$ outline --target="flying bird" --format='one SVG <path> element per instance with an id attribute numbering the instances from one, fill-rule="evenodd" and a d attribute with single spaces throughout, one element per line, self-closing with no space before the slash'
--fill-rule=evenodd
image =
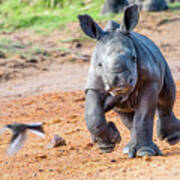
<path id="1" fill-rule="evenodd" d="M 0 130 L 0 134 L 4 132 L 8 129 L 10 129 L 12 131 L 12 135 L 10 143 L 8 149 L 8 154 L 12 155 L 16 153 L 16 152 L 20 150 L 24 143 L 26 139 L 26 134 L 28 129 L 29 130 L 33 133 L 43 138 L 45 136 L 44 131 L 42 125 L 42 123 L 23 124 L 21 123 L 12 123 L 14 124 L 9 124 L 5 126 L 1 129 Z"/>

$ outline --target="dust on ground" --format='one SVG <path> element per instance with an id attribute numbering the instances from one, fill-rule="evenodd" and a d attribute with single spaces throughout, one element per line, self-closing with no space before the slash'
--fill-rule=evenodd
<path id="1" fill-rule="evenodd" d="M 57 31 L 50 34 L 41 36 L 28 31 L 23 31 L 14 33 L 2 34 L 3 38 L 9 38 L 14 41 L 25 45 L 14 48 L 23 48 L 23 53 L 15 54 L 1 54 L 0 65 L 0 104 L 1 108 L 0 115 L 1 120 L 0 125 L 2 126 L 7 123 L 18 122 L 30 123 L 31 122 L 43 122 L 46 133 L 46 139 L 44 140 L 30 134 L 27 142 L 21 151 L 15 156 L 7 156 L 6 150 L 11 135 L 7 132 L 0 136 L 0 175 L 1 179 L 84 179 L 140 179 L 157 179 L 155 180 L 168 179 L 175 180 L 180 179 L 180 145 L 170 146 L 164 142 L 160 142 L 155 135 L 154 140 L 163 152 L 165 156 L 146 159 L 142 158 L 128 159 L 127 156 L 122 154 L 122 149 L 129 139 L 129 132 L 122 124 L 118 116 L 113 112 L 108 113 L 107 117 L 108 121 L 114 121 L 120 131 L 122 138 L 122 142 L 116 147 L 114 152 L 109 154 L 103 154 L 91 143 L 89 135 L 85 125 L 84 116 L 84 91 L 82 90 L 85 84 L 89 65 L 89 61 L 95 42 L 87 39 L 83 41 L 79 40 L 81 34 L 78 28 L 78 24 L 75 23 L 61 32 Z M 162 51 L 168 62 L 171 68 L 176 81 L 177 89 L 177 98 L 174 110 L 177 116 L 180 117 L 179 106 L 180 108 L 180 66 L 179 62 L 180 52 L 180 35 L 179 31 L 180 27 L 180 11 L 175 12 L 152 13 L 142 13 L 141 17 L 141 21 L 136 31 L 146 35 L 156 42 Z M 50 149 L 46 148 L 55 133 L 66 139 L 66 146 Z M 41 47 L 40 51 L 33 52 L 29 55 L 27 50 L 32 49 L 33 43 Z"/>

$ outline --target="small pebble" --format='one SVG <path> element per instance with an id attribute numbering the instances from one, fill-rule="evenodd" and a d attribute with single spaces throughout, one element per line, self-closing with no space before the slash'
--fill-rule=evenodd
<path id="1" fill-rule="evenodd" d="M 124 173 L 128 171 L 125 169 L 122 170 L 123 174 Z"/>
<path id="2" fill-rule="evenodd" d="M 37 175 L 37 173 L 33 173 L 33 177 L 36 177 Z"/>
<path id="3" fill-rule="evenodd" d="M 39 155 L 35 157 L 38 159 L 43 159 L 47 158 L 47 155 Z"/>
<path id="4" fill-rule="evenodd" d="M 111 160 L 112 163 L 116 162 L 118 162 L 114 159 Z"/>
<path id="5" fill-rule="evenodd" d="M 34 58 L 30 58 L 32 59 L 29 59 L 25 62 L 32 63 L 38 63 L 38 59 Z"/>
<path id="6" fill-rule="evenodd" d="M 64 139 L 61 137 L 57 135 L 54 135 L 50 143 L 48 144 L 47 148 L 54 148 L 54 147 L 66 145 L 65 139 Z"/>
<path id="7" fill-rule="evenodd" d="M 82 44 L 78 42 L 75 44 L 75 48 L 81 48 L 82 46 Z"/>
<path id="8" fill-rule="evenodd" d="M 43 169 L 39 169 L 39 172 L 43 172 Z"/>
<path id="9" fill-rule="evenodd" d="M 66 151 L 64 150 L 59 150 L 58 152 L 62 153 Z"/>
<path id="10" fill-rule="evenodd" d="M 76 147 L 72 146 L 71 145 L 70 150 L 75 150 L 75 148 Z"/>
<path id="11" fill-rule="evenodd" d="M 144 161 L 150 161 L 151 159 L 151 157 L 147 155 L 146 154 L 143 158 Z"/>
<path id="12" fill-rule="evenodd" d="M 93 143 L 90 143 L 86 144 L 86 145 L 84 149 L 91 149 L 92 148 L 94 144 Z"/>

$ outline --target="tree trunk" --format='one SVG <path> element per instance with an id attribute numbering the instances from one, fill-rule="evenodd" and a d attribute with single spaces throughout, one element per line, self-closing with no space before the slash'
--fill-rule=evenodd
<path id="1" fill-rule="evenodd" d="M 105 2 L 101 11 L 101 15 L 103 15 L 113 13 L 119 13 L 123 11 L 124 9 L 128 4 L 127 0 L 105 0 Z"/>

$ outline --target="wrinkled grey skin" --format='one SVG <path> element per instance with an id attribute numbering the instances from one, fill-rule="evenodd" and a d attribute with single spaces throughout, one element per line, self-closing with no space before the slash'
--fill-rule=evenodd
<path id="1" fill-rule="evenodd" d="M 146 11 L 160 11 L 167 10 L 168 8 L 168 6 L 166 0 L 128 0 L 129 5 L 130 4 L 134 4 L 134 3 L 138 4 L 141 10 Z"/>
<path id="2" fill-rule="evenodd" d="M 103 31 L 93 20 L 89 15 L 80 15 L 79 18 L 81 28 L 88 36 L 97 40 L 97 44 L 92 56 L 90 68 L 86 88 L 86 93 L 85 116 L 87 127 L 92 137 L 93 142 L 104 152 L 112 152 L 116 143 L 119 143 L 121 139 L 118 131 L 114 123 L 106 121 L 105 113 L 110 110 L 116 110 L 125 126 L 130 130 L 131 138 L 129 142 L 125 147 L 123 152 L 128 154 L 129 157 L 142 156 L 148 155 L 153 156 L 162 154 L 158 147 L 153 141 L 153 122 L 156 109 L 157 110 L 159 118 L 157 122 L 157 135 L 160 140 L 166 140 L 170 145 L 174 145 L 180 141 L 180 122 L 175 116 L 172 110 L 173 108 L 176 93 L 175 86 L 169 67 L 157 46 L 148 38 L 132 31 L 138 23 L 139 14 L 137 5 L 128 6 L 124 13 L 124 17 L 121 25 L 111 20 Z"/>

